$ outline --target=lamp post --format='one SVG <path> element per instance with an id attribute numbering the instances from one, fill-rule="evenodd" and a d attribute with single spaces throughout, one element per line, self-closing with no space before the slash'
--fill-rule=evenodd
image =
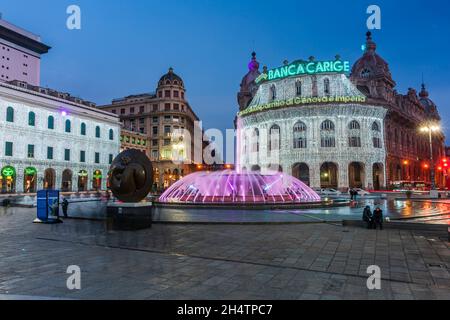
<path id="1" fill-rule="evenodd" d="M 421 132 L 429 134 L 430 157 L 430 168 L 431 186 L 431 190 L 436 190 L 435 173 L 435 165 L 433 157 L 433 144 L 432 137 L 433 133 L 439 132 L 440 131 L 440 127 L 438 125 L 429 124 L 422 126 L 420 129 Z"/>

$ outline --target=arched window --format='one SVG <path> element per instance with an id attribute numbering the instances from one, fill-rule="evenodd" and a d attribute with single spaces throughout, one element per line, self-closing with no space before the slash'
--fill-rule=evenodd
<path id="1" fill-rule="evenodd" d="M 70 133 L 71 131 L 71 122 L 70 120 L 66 120 L 65 125 L 65 131 L 66 133 Z"/>
<path id="2" fill-rule="evenodd" d="M 335 126 L 333 122 L 329 120 L 327 120 L 321 123 L 321 147 L 324 148 L 333 148 L 336 146 L 335 137 Z"/>
<path id="3" fill-rule="evenodd" d="M 85 123 L 81 123 L 80 134 L 84 136 L 86 135 L 86 125 Z"/>
<path id="4" fill-rule="evenodd" d="M 296 95 L 300 97 L 301 95 L 302 97 L 302 82 L 300 81 L 296 81 Z"/>
<path id="5" fill-rule="evenodd" d="M 359 122 L 355 120 L 354 120 L 349 123 L 348 129 L 349 129 L 348 135 L 348 139 L 349 147 L 361 147 L 361 136 L 360 127 L 361 129 Z"/>
<path id="6" fill-rule="evenodd" d="M 96 126 L 95 132 L 95 136 L 96 138 L 100 138 L 100 127 L 98 126 Z"/>
<path id="7" fill-rule="evenodd" d="M 53 116 L 49 116 L 48 119 L 48 129 L 53 130 L 54 128 L 54 118 Z"/>
<path id="8" fill-rule="evenodd" d="M 350 130 L 360 130 L 360 125 L 358 121 L 354 120 L 350 122 L 349 127 Z"/>
<path id="9" fill-rule="evenodd" d="M 35 126 L 35 113 L 33 112 L 29 112 L 29 116 L 28 121 L 29 126 Z"/>
<path id="10" fill-rule="evenodd" d="M 275 101 L 277 97 L 276 90 L 275 84 L 274 86 L 273 84 L 270 88 L 270 101 Z"/>
<path id="11" fill-rule="evenodd" d="M 376 122 L 375 121 L 372 125 L 372 131 L 380 132 L 381 131 L 380 128 L 379 124 Z"/>
<path id="12" fill-rule="evenodd" d="M 14 122 L 14 109 L 12 107 L 8 107 L 7 110 L 6 117 L 6 121 L 9 122 Z"/>
<path id="13" fill-rule="evenodd" d="M 252 139 L 251 143 L 252 143 L 251 151 L 256 153 L 259 152 L 259 130 L 256 128 L 255 128 L 252 134 Z"/>
<path id="14" fill-rule="evenodd" d="M 331 95 L 330 81 L 327 77 L 324 81 L 324 94 L 327 96 Z"/>
<path id="15" fill-rule="evenodd" d="M 294 125 L 293 130 L 293 145 L 294 149 L 302 149 L 307 148 L 307 136 L 306 138 L 307 129 L 306 124 L 302 122 L 298 122 Z"/>
<path id="16" fill-rule="evenodd" d="M 269 133 L 269 151 L 279 150 L 280 148 L 281 139 L 280 128 L 278 125 L 274 125 L 270 128 Z"/>
<path id="17" fill-rule="evenodd" d="M 113 129 L 110 129 L 109 132 L 109 140 L 114 140 L 114 133 Z"/>

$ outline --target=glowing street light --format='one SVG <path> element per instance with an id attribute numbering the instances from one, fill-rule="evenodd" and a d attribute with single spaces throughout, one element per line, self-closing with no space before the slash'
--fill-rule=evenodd
<path id="1" fill-rule="evenodd" d="M 426 124 L 420 128 L 420 132 L 424 133 L 428 133 L 429 137 L 430 153 L 430 162 L 431 168 L 430 172 L 431 180 L 431 190 L 436 190 L 435 173 L 435 166 L 433 158 L 433 150 L 432 137 L 433 133 L 436 133 L 441 131 L 441 129 L 438 125 L 434 124 Z"/>

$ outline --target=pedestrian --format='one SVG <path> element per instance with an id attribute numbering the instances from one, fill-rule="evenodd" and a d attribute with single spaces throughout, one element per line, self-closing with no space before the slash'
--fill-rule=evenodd
<path id="1" fill-rule="evenodd" d="M 65 197 L 62 202 L 62 208 L 65 219 L 66 218 L 68 217 L 68 209 L 69 203 L 67 199 Z"/>
<path id="2" fill-rule="evenodd" d="M 378 206 L 377 208 L 373 214 L 374 227 L 375 231 L 379 225 L 380 226 L 380 230 L 383 230 L 383 212 Z"/>
<path id="3" fill-rule="evenodd" d="M 367 225 L 367 229 L 372 229 L 373 227 L 373 217 L 370 206 L 366 206 L 363 211 L 363 220 Z"/>

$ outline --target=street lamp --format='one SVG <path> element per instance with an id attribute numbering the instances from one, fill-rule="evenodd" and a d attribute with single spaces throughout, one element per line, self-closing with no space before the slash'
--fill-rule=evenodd
<path id="1" fill-rule="evenodd" d="M 433 133 L 440 132 L 441 128 L 438 125 L 434 124 L 428 124 L 421 127 L 420 130 L 423 133 L 428 133 L 429 137 L 430 155 L 430 163 L 431 169 L 430 167 L 431 185 L 431 190 L 436 190 L 435 173 L 435 166 L 433 158 L 433 150 L 432 137 Z"/>

